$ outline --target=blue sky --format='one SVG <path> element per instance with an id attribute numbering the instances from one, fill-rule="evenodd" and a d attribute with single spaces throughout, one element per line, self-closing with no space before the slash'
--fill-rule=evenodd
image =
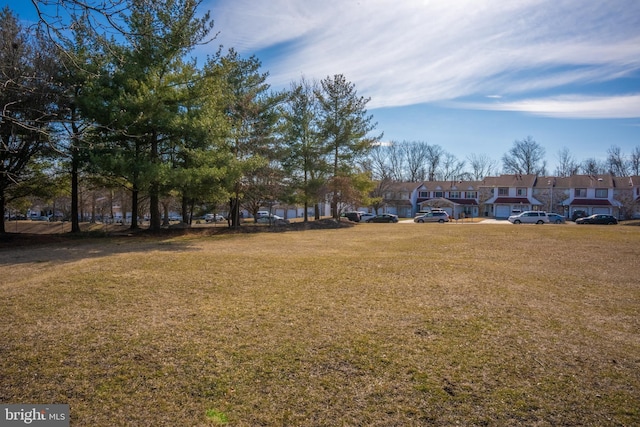
<path id="1" fill-rule="evenodd" d="M 549 172 L 553 172 L 559 150 L 567 147 L 578 162 L 591 157 L 605 159 L 609 146 L 616 145 L 627 155 L 640 145 L 640 0 L 522 0 L 511 2 L 487 0 L 326 0 L 315 2 L 304 0 L 203 0 L 202 11 L 210 10 L 219 37 L 209 45 L 198 48 L 195 54 L 202 56 L 216 51 L 219 46 L 232 47 L 245 56 L 254 54 L 260 59 L 274 89 L 283 89 L 302 77 L 319 80 L 329 75 L 342 74 L 355 85 L 359 95 L 372 98 L 367 107 L 387 141 L 421 141 L 439 145 L 463 161 L 469 154 L 483 154 L 497 161 L 512 147 L 514 141 L 530 136 L 545 148 Z M 0 5 L 8 4 L 22 18 L 31 19 L 34 7 L 27 1 L 0 0 Z"/>

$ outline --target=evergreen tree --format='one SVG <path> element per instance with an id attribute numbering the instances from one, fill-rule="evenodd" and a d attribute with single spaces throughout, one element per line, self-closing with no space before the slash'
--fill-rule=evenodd
<path id="1" fill-rule="evenodd" d="M 237 227 L 240 223 L 240 212 L 242 196 L 254 182 L 253 178 L 258 171 L 276 165 L 272 162 L 281 154 L 275 136 L 275 127 L 279 118 L 277 109 L 279 104 L 284 99 L 284 94 L 272 93 L 266 81 L 268 74 L 260 72 L 261 63 L 256 57 L 242 58 L 232 48 L 226 55 L 220 58 L 219 72 L 224 80 L 225 113 L 230 127 L 227 142 L 233 156 L 231 167 L 239 177 L 230 187 L 229 212 L 232 227 Z"/>
<path id="2" fill-rule="evenodd" d="M 303 79 L 298 83 L 292 83 L 288 98 L 281 111 L 283 121 L 281 132 L 281 136 L 287 149 L 283 161 L 284 168 L 291 183 L 291 192 L 298 195 L 293 200 L 303 204 L 304 210 L 304 221 L 308 222 L 308 210 L 310 202 L 315 204 L 315 218 L 319 218 L 318 202 L 320 195 L 319 191 L 324 184 L 329 167 L 324 154 L 325 147 L 320 134 L 319 105 L 316 97 L 317 85 Z"/>
<path id="3" fill-rule="evenodd" d="M 354 165 L 368 153 L 375 142 L 379 141 L 383 135 L 369 136 L 377 124 L 372 122 L 373 117 L 367 115 L 366 105 L 371 99 L 358 96 L 354 84 L 347 81 L 343 75 L 336 75 L 321 80 L 321 87 L 315 92 L 320 104 L 321 134 L 324 141 L 326 154 L 330 160 L 332 171 L 329 187 L 331 194 L 331 212 L 335 220 L 339 218 L 340 194 L 349 192 L 347 187 L 351 185 L 350 181 L 343 179 L 356 172 Z"/>
<path id="4" fill-rule="evenodd" d="M 162 190 L 168 188 L 171 164 L 165 161 L 177 144 L 183 142 L 184 122 L 180 118 L 187 110 L 189 91 L 185 89 L 200 76 L 194 72 L 192 64 L 183 62 L 186 54 L 205 38 L 211 27 L 208 14 L 201 18 L 196 18 L 196 8 L 199 2 L 195 0 L 166 0 L 151 2 L 140 0 L 130 0 L 126 21 L 127 30 L 124 44 L 113 43 L 108 50 L 111 55 L 111 62 L 105 72 L 104 84 L 94 92 L 94 99 L 100 93 L 107 95 L 92 115 L 101 125 L 101 135 L 104 139 L 97 153 L 101 153 L 99 163 L 116 175 L 124 176 L 130 183 L 132 194 L 132 228 L 137 228 L 137 193 L 145 189 L 149 196 L 151 230 L 157 230 L 161 227 L 160 199 Z"/>
<path id="5" fill-rule="evenodd" d="M 22 184 L 33 177 L 38 169 L 33 162 L 48 145 L 50 133 L 50 123 L 53 117 L 57 91 L 54 80 L 58 69 L 51 43 L 39 33 L 34 33 L 22 27 L 6 6 L 0 13 L 0 101 L 0 211 L 3 215 L 0 219 L 0 233 L 5 233 L 4 214 L 6 204 L 13 199 L 24 196 L 23 192 L 18 190 L 30 187 Z"/>

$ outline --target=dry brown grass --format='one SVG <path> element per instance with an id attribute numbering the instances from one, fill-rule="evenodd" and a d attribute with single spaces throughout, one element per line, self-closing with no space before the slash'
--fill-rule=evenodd
<path id="1" fill-rule="evenodd" d="M 640 269 L 640 227 L 399 224 L 361 224 L 349 229 L 204 237 L 84 239 L 0 252 L 0 403 L 69 403 L 73 426 L 293 425 L 300 426 L 368 425 L 391 426 L 429 425 L 554 426 L 558 425 L 627 426 L 640 424 Z"/>

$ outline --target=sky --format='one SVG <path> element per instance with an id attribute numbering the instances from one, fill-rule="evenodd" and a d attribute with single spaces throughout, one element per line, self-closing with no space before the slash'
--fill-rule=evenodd
<path id="1" fill-rule="evenodd" d="M 367 109 L 384 141 L 419 141 L 438 145 L 462 161 L 472 154 L 488 156 L 502 166 L 501 157 L 518 141 L 530 136 L 545 149 L 548 173 L 554 172 L 559 150 L 567 148 L 576 161 L 594 158 L 605 160 L 609 147 L 616 146 L 627 155 L 640 145 L 640 0 L 529 0 L 507 1 L 483 0 L 253 0 L 203 0 L 201 12 L 210 11 L 218 37 L 208 45 L 198 47 L 193 54 L 200 57 L 215 53 L 219 47 L 233 48 L 244 56 L 254 55 L 260 60 L 274 90 L 286 89 L 302 78 L 316 81 L 339 73 L 354 84 L 359 95 L 370 99 Z M 33 19 L 32 3 L 22 0 L 0 0 L 0 8 L 6 4 L 23 19 Z"/>

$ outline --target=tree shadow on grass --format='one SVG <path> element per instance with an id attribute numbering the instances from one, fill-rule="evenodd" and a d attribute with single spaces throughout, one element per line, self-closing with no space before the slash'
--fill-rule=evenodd
<path id="1" fill-rule="evenodd" d="M 116 254 L 137 253 L 155 251 L 174 252 L 195 251 L 199 250 L 191 239 L 178 239 L 184 237 L 212 237 L 226 235 L 317 230 L 354 227 L 354 224 L 346 221 L 336 221 L 329 219 L 304 223 L 300 222 L 282 226 L 256 225 L 244 225 L 236 229 L 225 227 L 195 228 L 186 227 L 164 228 L 159 231 L 151 231 L 144 229 L 105 233 L 93 231 L 89 232 L 49 234 L 7 233 L 0 235 L 0 265 L 48 262 L 73 262 L 78 260 L 111 256 Z"/>
<path id="2" fill-rule="evenodd" d="M 47 262 L 62 263 L 94 258 L 107 257 L 111 255 L 157 251 L 173 252 L 196 251 L 196 247 L 187 240 L 175 240 L 176 234 L 165 234 L 133 233 L 118 235 L 99 235 L 95 233 L 81 233 L 77 235 L 65 234 L 48 234 L 44 235 L 22 234 L 4 234 L 0 243 L 0 265 L 7 265 L 27 263 L 42 263 Z"/>

